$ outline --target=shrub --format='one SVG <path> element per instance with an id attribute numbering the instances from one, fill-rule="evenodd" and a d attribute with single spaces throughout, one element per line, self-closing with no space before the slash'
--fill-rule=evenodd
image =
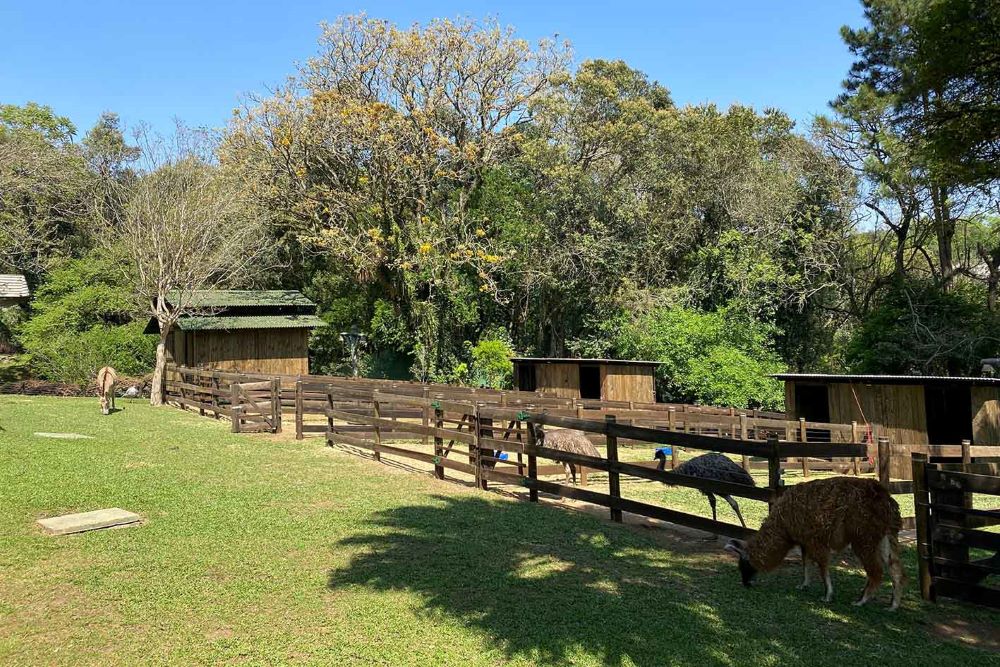
<path id="1" fill-rule="evenodd" d="M 152 367 L 155 355 L 155 342 L 153 337 L 142 334 L 146 318 L 136 319 L 129 289 L 114 268 L 101 258 L 89 257 L 67 262 L 51 273 L 48 280 L 37 290 L 30 319 L 19 328 L 18 339 L 30 359 L 33 373 L 46 379 L 83 385 L 89 382 L 100 367 L 110 365 L 122 375 L 138 376 L 147 373 Z"/>
<path id="2" fill-rule="evenodd" d="M 478 343 L 471 348 L 471 367 L 470 380 L 473 385 L 498 389 L 506 389 L 512 387 L 513 375 L 513 363 L 511 359 L 514 353 L 511 343 L 504 335 L 497 333 L 490 333 L 481 338 Z"/>
<path id="3" fill-rule="evenodd" d="M 783 402 L 781 383 L 766 376 L 783 370 L 783 365 L 772 349 L 772 327 L 724 309 L 708 313 L 681 306 L 659 307 L 637 316 L 624 316 L 606 329 L 612 336 L 614 350 L 620 357 L 654 360 L 662 363 L 657 369 L 657 392 L 664 400 L 685 402 L 779 409 Z"/>

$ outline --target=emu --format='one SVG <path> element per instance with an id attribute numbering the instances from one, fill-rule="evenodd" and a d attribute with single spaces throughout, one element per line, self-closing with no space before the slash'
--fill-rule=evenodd
<path id="1" fill-rule="evenodd" d="M 679 474 L 704 479 L 755 486 L 755 482 L 752 476 L 737 464 L 727 457 L 718 453 L 712 452 L 698 456 L 679 465 L 673 472 Z M 720 494 L 729 504 L 735 512 L 742 526 L 746 527 L 745 521 L 735 500 L 729 494 Z M 707 498 L 711 507 L 713 520 L 717 520 L 717 514 L 715 494 L 707 491 L 701 491 Z M 661 449 L 656 451 L 654 458 L 658 460 L 658 467 L 661 471 L 665 469 L 666 453 Z"/>
<path id="2" fill-rule="evenodd" d="M 536 445 L 567 452 L 599 458 L 603 458 L 597 448 L 593 445 L 582 431 L 570 429 L 562 429 L 546 432 L 540 424 L 534 424 L 533 428 L 536 441 Z M 576 464 L 565 462 L 565 480 L 568 485 L 572 475 L 572 483 L 576 486 Z"/>

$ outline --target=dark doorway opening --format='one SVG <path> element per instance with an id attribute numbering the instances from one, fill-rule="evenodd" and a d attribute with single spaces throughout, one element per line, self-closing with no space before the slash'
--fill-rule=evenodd
<path id="1" fill-rule="evenodd" d="M 526 364 L 518 364 L 517 369 L 517 389 L 523 391 L 536 391 L 537 384 L 536 375 L 536 369 L 534 365 Z"/>
<path id="2" fill-rule="evenodd" d="M 579 367 L 580 379 L 580 395 L 582 399 L 601 399 L 601 375 L 599 366 L 592 366 L 582 365 Z"/>
<path id="3" fill-rule="evenodd" d="M 795 415 L 808 421 L 830 423 L 828 386 L 824 384 L 795 384 Z"/>
<path id="4" fill-rule="evenodd" d="M 971 390 L 968 385 L 942 385 L 938 386 L 924 386 L 928 440 L 929 444 L 958 444 L 965 439 L 972 440 Z"/>

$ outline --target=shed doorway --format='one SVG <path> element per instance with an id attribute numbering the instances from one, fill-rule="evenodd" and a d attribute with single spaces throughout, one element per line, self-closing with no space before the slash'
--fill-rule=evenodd
<path id="1" fill-rule="evenodd" d="M 583 399 L 590 399 L 601 400 L 601 370 L 599 366 L 593 365 L 581 365 L 579 368 L 580 379 L 579 377 L 580 397 Z"/>
<path id="2" fill-rule="evenodd" d="M 933 445 L 946 444 L 960 444 L 962 440 L 972 440 L 971 388 L 967 385 L 925 385 L 924 389 L 927 429 L 928 443 Z"/>

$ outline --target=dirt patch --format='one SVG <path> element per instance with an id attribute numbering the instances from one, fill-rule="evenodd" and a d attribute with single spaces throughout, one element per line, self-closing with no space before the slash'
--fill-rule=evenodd
<path id="1" fill-rule="evenodd" d="M 989 623 L 953 618 L 934 622 L 930 625 L 930 632 L 941 638 L 954 641 L 986 651 L 1000 654 L 1000 626 Z"/>

